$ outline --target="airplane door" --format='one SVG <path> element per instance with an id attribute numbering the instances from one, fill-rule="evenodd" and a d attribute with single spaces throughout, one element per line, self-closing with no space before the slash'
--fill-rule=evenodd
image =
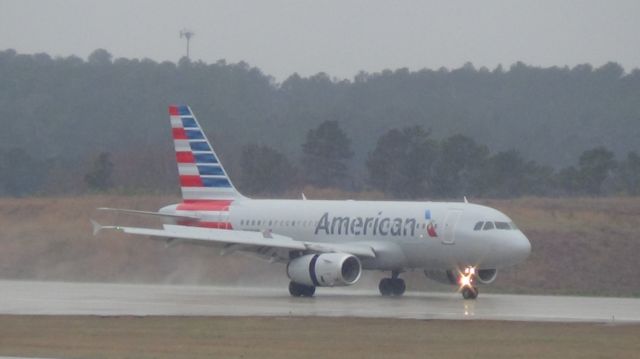
<path id="1" fill-rule="evenodd" d="M 455 228 L 460 218 L 462 213 L 462 209 L 449 209 L 445 218 L 443 235 L 442 240 L 442 244 L 455 244 Z"/>

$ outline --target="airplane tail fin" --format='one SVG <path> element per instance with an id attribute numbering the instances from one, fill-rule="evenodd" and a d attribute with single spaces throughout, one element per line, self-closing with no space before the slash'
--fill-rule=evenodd
<path id="1" fill-rule="evenodd" d="M 219 160 L 210 143 L 189 106 L 179 105 L 169 106 L 169 112 L 175 149 L 182 195 L 184 202 L 239 199 L 243 197 L 235 188 Z"/>

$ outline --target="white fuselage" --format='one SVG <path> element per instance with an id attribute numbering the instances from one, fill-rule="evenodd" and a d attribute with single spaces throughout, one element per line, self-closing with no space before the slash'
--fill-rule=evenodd
<path id="1" fill-rule="evenodd" d="M 529 255 L 531 247 L 529 241 L 507 216 L 497 210 L 484 206 L 466 203 L 446 202 L 346 201 L 314 200 L 265 200 L 241 199 L 233 201 L 225 210 L 179 210 L 179 205 L 166 206 L 161 212 L 179 214 L 199 215 L 201 220 L 192 224 L 197 226 L 209 223 L 223 223 L 236 230 L 271 232 L 290 237 L 296 240 L 329 243 L 360 243 L 370 245 L 376 253 L 376 257 L 361 260 L 364 269 L 401 270 L 414 268 L 429 269 L 446 269 L 473 266 L 479 268 L 500 268 L 521 262 Z M 483 222 L 481 228 L 477 229 L 478 222 Z M 486 221 L 493 224 L 485 226 Z"/>

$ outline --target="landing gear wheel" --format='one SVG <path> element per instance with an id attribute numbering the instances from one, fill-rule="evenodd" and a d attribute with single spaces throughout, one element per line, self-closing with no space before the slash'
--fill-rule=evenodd
<path id="1" fill-rule="evenodd" d="M 379 290 L 382 296 L 391 296 L 392 294 L 392 286 L 391 282 L 392 282 L 391 278 L 384 278 L 380 280 L 379 285 Z"/>
<path id="2" fill-rule="evenodd" d="M 462 295 L 464 299 L 476 299 L 478 295 L 478 289 L 475 287 L 464 287 L 462 290 Z"/>
<path id="3" fill-rule="evenodd" d="M 382 296 L 402 296 L 406 289 L 406 285 L 403 279 L 397 278 L 383 278 L 379 283 L 379 290 Z"/>
<path id="4" fill-rule="evenodd" d="M 289 291 L 292 297 L 312 297 L 315 293 L 316 286 L 310 286 L 293 282 L 292 280 L 289 285 Z"/>
<path id="5" fill-rule="evenodd" d="M 392 285 L 392 292 L 394 296 L 402 296 L 404 293 L 406 289 L 406 285 L 403 279 L 397 278 L 396 279 L 392 279 L 391 283 Z"/>
<path id="6" fill-rule="evenodd" d="M 300 297 L 302 294 L 302 288 L 297 283 L 291 282 L 290 281 L 289 287 L 289 291 L 291 296 L 296 297 Z"/>
<path id="7" fill-rule="evenodd" d="M 303 296 L 308 297 L 313 297 L 315 293 L 316 287 L 314 286 L 304 286 L 303 295 Z"/>

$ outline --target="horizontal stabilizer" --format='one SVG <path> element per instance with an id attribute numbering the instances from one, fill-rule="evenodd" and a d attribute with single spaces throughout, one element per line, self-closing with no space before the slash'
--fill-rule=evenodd
<path id="1" fill-rule="evenodd" d="M 193 215 L 179 214 L 181 215 L 157 212 L 136 210 L 101 207 L 96 210 L 106 211 L 110 211 L 131 214 L 155 216 L 167 218 L 187 220 L 198 220 L 201 218 L 197 215 Z"/>

